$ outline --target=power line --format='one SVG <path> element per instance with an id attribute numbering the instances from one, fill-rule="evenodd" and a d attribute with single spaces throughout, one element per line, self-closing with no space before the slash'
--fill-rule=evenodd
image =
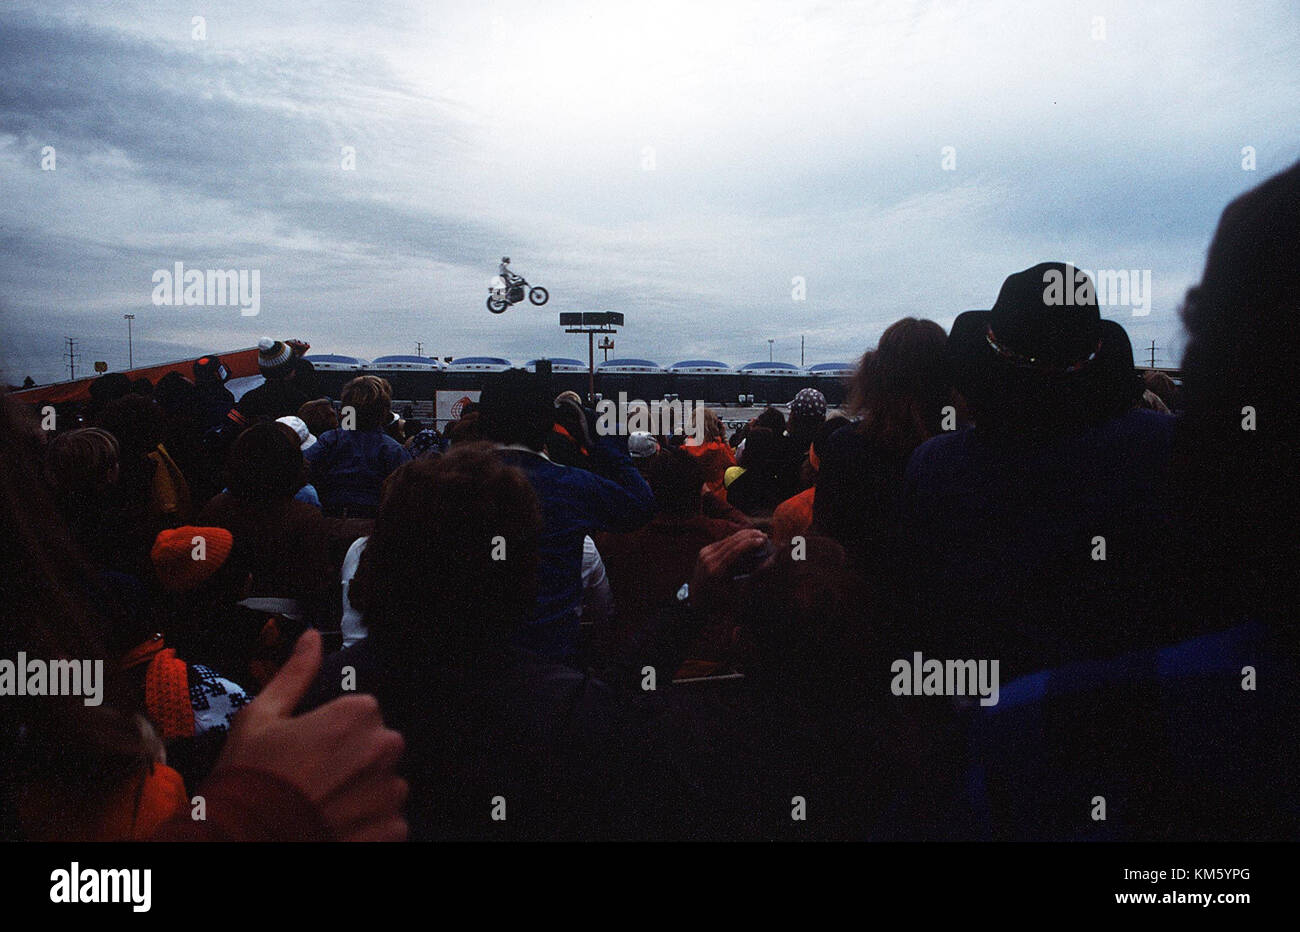
<path id="1" fill-rule="evenodd" d="M 70 380 L 75 380 L 75 364 L 79 354 L 74 351 L 78 341 L 70 337 L 66 337 L 67 350 L 65 354 L 68 358 L 68 362 L 70 374 Z"/>

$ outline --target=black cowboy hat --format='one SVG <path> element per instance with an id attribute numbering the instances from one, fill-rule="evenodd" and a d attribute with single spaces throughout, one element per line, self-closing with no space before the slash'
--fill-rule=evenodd
<path id="1" fill-rule="evenodd" d="M 1038 411 L 1045 416 L 1062 416 L 1072 420 L 1098 421 L 1131 408 L 1143 391 L 1134 367 L 1131 343 L 1122 325 L 1100 317 L 1094 284 L 1088 274 L 1064 262 L 1041 263 L 1006 278 L 992 309 L 967 311 L 955 318 L 946 346 L 954 385 L 979 413 L 1003 410 Z"/>

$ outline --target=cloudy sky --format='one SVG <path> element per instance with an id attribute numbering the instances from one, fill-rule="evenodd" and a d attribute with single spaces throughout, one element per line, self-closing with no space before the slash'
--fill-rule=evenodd
<path id="1" fill-rule="evenodd" d="M 560 310 L 621 310 L 628 315 L 614 354 L 671 362 L 700 355 L 738 364 L 775 355 L 797 363 L 803 334 L 809 363 L 852 360 L 899 316 L 927 316 L 947 326 L 960 310 L 990 306 L 1005 275 L 1046 259 L 1070 260 L 1085 268 L 1151 270 L 1151 314 L 1111 307 L 1141 353 L 1155 339 L 1158 364 L 1176 362 L 1181 350 L 1177 310 L 1186 287 L 1196 280 L 1218 215 L 1227 201 L 1300 157 L 1300 12 L 1295 2 L 834 2 L 549 0 L 545 3 L 328 0 L 203 2 L 8 0 L 0 17 L 0 379 L 64 379 L 63 337 L 77 337 L 85 371 L 95 359 L 126 366 L 126 313 L 133 313 L 137 365 L 252 345 L 260 335 L 304 338 L 320 353 L 425 353 L 578 356 L 585 347 L 557 327 Z M 154 306 L 152 274 L 179 261 L 188 267 L 259 270 L 262 307 L 254 318 L 232 307 Z M 544 309 L 521 305 L 495 317 L 483 303 L 500 255 L 553 296 Z M 1254 147 L 1256 171 L 1242 170 L 1244 147 Z M 794 300 L 794 278 L 805 281 L 806 299 Z"/>

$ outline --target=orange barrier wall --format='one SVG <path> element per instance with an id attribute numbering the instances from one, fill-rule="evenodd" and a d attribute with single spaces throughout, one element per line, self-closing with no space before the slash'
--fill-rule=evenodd
<path id="1" fill-rule="evenodd" d="M 219 355 L 233 378 L 257 375 L 259 371 L 257 362 L 258 350 L 255 347 L 217 354 L 204 354 L 185 360 L 122 371 L 132 379 L 147 378 L 155 384 L 166 374 L 175 371 L 193 380 L 193 363 L 205 355 Z M 60 403 L 89 400 L 89 385 L 101 375 L 96 374 L 89 377 L 12 392 L 11 397 L 18 402 L 27 404 Z"/>

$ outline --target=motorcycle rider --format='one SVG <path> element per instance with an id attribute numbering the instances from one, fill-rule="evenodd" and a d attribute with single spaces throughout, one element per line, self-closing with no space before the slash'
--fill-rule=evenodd
<path id="1" fill-rule="evenodd" d="M 509 268 L 510 257 L 502 257 L 498 272 L 499 276 L 503 279 L 506 284 L 507 288 L 511 287 L 524 281 L 523 277 L 516 274 Z"/>

